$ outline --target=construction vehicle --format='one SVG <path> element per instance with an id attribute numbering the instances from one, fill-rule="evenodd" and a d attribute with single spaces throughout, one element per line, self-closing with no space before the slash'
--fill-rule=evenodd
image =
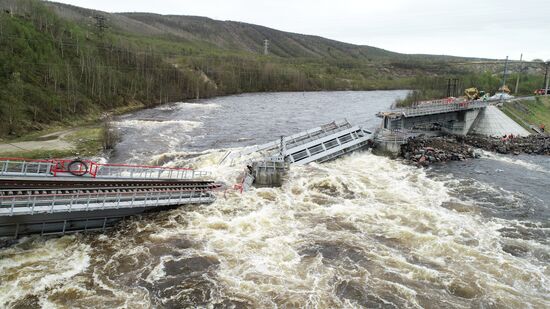
<path id="1" fill-rule="evenodd" d="M 510 90 L 507 85 L 502 85 L 504 86 L 501 86 L 498 90 L 499 93 L 503 93 L 510 94 L 511 91 Z"/>
<path id="2" fill-rule="evenodd" d="M 465 95 L 466 99 L 471 100 L 476 100 L 480 98 L 480 93 L 477 88 L 473 87 L 465 89 Z"/>

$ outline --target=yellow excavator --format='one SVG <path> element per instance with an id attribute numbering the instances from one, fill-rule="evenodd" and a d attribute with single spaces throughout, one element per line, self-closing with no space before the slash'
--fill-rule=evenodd
<path id="1" fill-rule="evenodd" d="M 507 85 L 505 85 L 501 86 L 498 90 L 498 92 L 509 94 L 510 94 L 511 90 L 509 89 Z"/>
<path id="2" fill-rule="evenodd" d="M 465 89 L 465 95 L 466 99 L 471 100 L 476 100 L 480 98 L 480 94 L 477 88 L 473 87 Z"/>
<path id="3" fill-rule="evenodd" d="M 464 97 L 468 100 L 482 100 L 486 101 L 489 97 L 489 94 L 484 91 L 479 91 L 476 87 L 473 87 L 465 89 L 465 95 Z"/>

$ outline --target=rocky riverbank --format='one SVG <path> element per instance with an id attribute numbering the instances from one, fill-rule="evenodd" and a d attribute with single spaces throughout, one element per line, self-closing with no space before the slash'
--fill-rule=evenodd
<path id="1" fill-rule="evenodd" d="M 529 154 L 550 155 L 550 136 L 537 136 L 534 135 L 526 137 L 500 138 L 495 138 L 480 136 L 453 136 L 431 137 L 418 137 L 410 140 L 405 144 L 401 146 L 401 156 L 405 164 L 412 164 L 420 166 L 427 166 L 433 163 L 451 161 L 461 161 L 470 158 L 476 158 L 480 157 L 480 153 L 475 149 L 481 149 L 495 152 L 503 154 L 516 154 L 524 153 Z"/>
<path id="2" fill-rule="evenodd" d="M 456 137 L 457 141 L 461 141 L 466 144 L 470 145 L 474 147 L 503 154 L 518 154 L 522 153 L 544 155 L 550 155 L 550 136 L 531 135 L 526 137 L 500 138 L 491 138 L 480 136 L 470 136 Z"/>

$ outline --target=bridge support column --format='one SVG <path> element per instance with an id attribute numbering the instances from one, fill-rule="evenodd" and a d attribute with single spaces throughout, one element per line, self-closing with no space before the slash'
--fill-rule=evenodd
<path id="1" fill-rule="evenodd" d="M 456 129 L 452 133 L 460 135 L 467 135 L 470 131 L 480 112 L 480 109 L 472 109 L 474 110 L 470 110 L 459 112 L 459 120 L 456 124 Z"/>

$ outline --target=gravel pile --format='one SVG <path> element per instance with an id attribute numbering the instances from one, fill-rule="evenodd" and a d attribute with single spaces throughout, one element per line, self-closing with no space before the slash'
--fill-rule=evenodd
<path id="1" fill-rule="evenodd" d="M 468 144 L 474 147 L 503 154 L 516 154 L 524 153 L 529 154 L 550 155 L 550 136 L 532 135 L 524 137 L 502 138 L 491 138 L 473 135 L 471 136 L 467 136 L 461 137 L 464 143 Z"/>
<path id="2" fill-rule="evenodd" d="M 411 139 L 405 144 L 401 146 L 401 155 L 404 159 L 404 164 L 412 164 L 420 166 L 427 166 L 433 163 L 451 161 L 461 161 L 470 158 L 478 157 L 479 155 L 472 147 L 463 143 L 457 142 L 455 138 L 451 137 L 419 137 L 417 138 Z"/>

